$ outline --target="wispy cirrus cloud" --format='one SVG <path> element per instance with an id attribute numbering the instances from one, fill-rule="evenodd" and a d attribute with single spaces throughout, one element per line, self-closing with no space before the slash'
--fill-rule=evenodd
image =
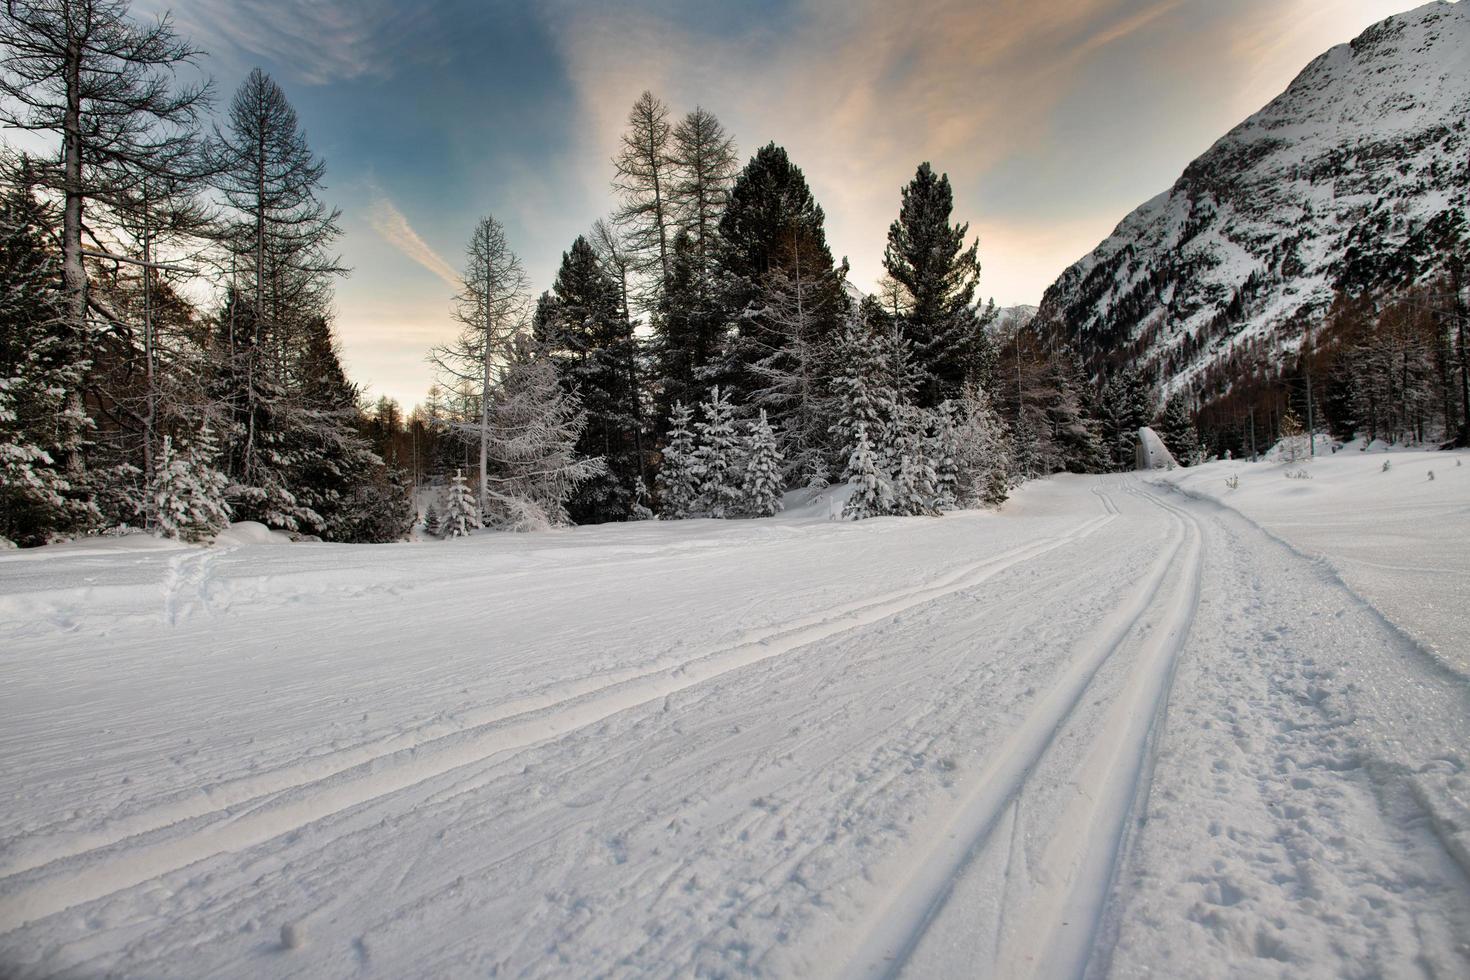
<path id="1" fill-rule="evenodd" d="M 444 20 L 439 9 L 413 7 L 398 0 L 187 0 L 140 0 L 138 12 L 148 14 L 169 13 L 181 32 L 203 46 L 212 56 L 232 63 L 238 69 L 268 60 L 299 81 L 314 85 L 390 76 L 408 64 L 445 57 L 449 48 L 432 42 L 442 36 Z"/>
<path id="2" fill-rule="evenodd" d="M 462 289 L 462 280 L 453 266 L 435 251 L 414 229 L 407 218 L 381 190 L 375 187 L 372 191 L 372 196 L 368 214 L 369 223 L 382 239 L 456 290 Z"/>

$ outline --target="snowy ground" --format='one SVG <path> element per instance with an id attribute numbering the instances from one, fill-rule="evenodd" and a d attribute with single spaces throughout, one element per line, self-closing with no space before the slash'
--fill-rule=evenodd
<path id="1" fill-rule="evenodd" d="M 171 976 L 997 975 L 1465 976 L 1470 965 L 1470 691 L 1464 671 L 1470 468 L 1433 453 L 1434 488 L 1405 455 L 1384 475 L 1380 459 L 1363 454 L 1312 463 L 1313 481 L 1287 481 L 1279 464 L 1230 464 L 1128 477 L 1062 478 L 1028 486 L 1001 512 L 832 524 L 822 502 L 776 520 L 633 525 L 400 546 L 287 545 L 244 533 L 212 550 L 104 541 L 0 556 L 0 974 Z"/>

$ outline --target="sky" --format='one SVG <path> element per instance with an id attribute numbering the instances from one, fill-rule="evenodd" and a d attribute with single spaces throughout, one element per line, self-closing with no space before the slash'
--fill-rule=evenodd
<path id="1" fill-rule="evenodd" d="M 202 48 L 222 106 L 252 66 L 261 66 L 283 86 L 327 170 L 326 200 L 343 211 L 342 257 L 352 274 L 336 286 L 336 322 L 348 371 L 372 396 L 389 395 L 407 407 L 421 401 L 434 379 L 425 352 L 457 333 L 450 313 L 465 242 L 481 215 L 501 219 L 537 293 L 551 285 L 563 250 L 614 206 L 611 160 L 632 101 L 649 88 L 678 116 L 700 104 L 716 114 L 736 138 L 742 161 L 768 140 L 786 146 L 824 208 L 833 253 L 850 259 L 853 282 L 866 290 L 878 280 L 888 225 L 897 214 L 901 188 L 926 159 L 953 181 L 956 215 L 980 241 L 982 295 L 1004 305 L 1034 304 L 1061 271 L 1096 245 L 1133 208 L 1170 186 L 1190 160 L 1285 88 L 1310 59 L 1407 5 L 1405 0 L 822 0 L 619 0 L 135 0 L 140 15 L 170 10 L 178 29 Z"/>

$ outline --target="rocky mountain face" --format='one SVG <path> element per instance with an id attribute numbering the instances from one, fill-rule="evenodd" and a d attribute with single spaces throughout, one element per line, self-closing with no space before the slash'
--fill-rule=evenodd
<path id="1" fill-rule="evenodd" d="M 1045 294 L 1035 324 L 1069 339 L 1094 371 L 1130 361 L 1153 369 L 1169 389 L 1192 388 L 1206 399 L 1230 385 L 1230 364 L 1276 357 L 1299 347 L 1304 326 L 1321 317 L 1337 293 L 1389 290 L 1437 275 L 1455 249 L 1463 256 L 1470 236 L 1467 196 L 1470 181 L 1470 3 L 1436 2 L 1385 20 L 1312 61 L 1283 94 L 1228 133 L 1187 168 L 1172 188 L 1135 209 L 1093 252 L 1065 271 Z"/>

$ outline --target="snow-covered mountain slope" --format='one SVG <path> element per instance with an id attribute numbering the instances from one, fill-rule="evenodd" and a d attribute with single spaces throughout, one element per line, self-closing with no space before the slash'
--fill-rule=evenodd
<path id="1" fill-rule="evenodd" d="M 1244 341 L 1263 340 L 1291 351 L 1300 343 L 1300 320 L 1325 310 L 1337 289 L 1383 288 L 1423 279 L 1441 269 L 1449 247 L 1469 241 L 1466 186 L 1470 186 L 1470 4 L 1435 2 L 1385 20 L 1315 59 L 1280 96 L 1227 134 L 1187 168 L 1173 187 L 1133 211 L 1093 252 L 1065 271 L 1044 296 L 1038 322 L 1071 337 L 1092 366 L 1131 360 L 1151 364 L 1174 387 L 1197 376 Z"/>

